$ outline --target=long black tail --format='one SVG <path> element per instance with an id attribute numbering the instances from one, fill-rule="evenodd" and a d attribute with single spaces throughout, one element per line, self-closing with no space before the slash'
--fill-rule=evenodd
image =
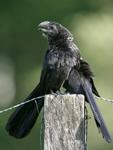
<path id="1" fill-rule="evenodd" d="M 32 101 L 23 105 L 22 105 L 16 109 L 10 117 L 6 125 L 6 128 L 5 128 L 8 133 L 9 131 L 9 135 L 13 136 L 13 137 L 18 139 L 23 138 L 29 134 L 36 121 L 39 114 L 44 104 L 44 100 L 43 98 L 35 100 L 37 101 L 37 103 L 38 107 L 36 107 L 35 101 Z M 25 100 L 26 101 L 33 98 L 40 96 L 41 96 L 40 91 L 40 86 L 39 83 L 36 87 Z"/>
<path id="2" fill-rule="evenodd" d="M 103 137 L 107 142 L 112 143 L 113 143 L 113 142 L 110 135 L 106 125 L 100 111 L 93 95 L 91 89 L 88 88 L 88 89 L 85 87 L 83 87 L 83 88 L 85 92 L 86 97 L 89 103 L 94 116 L 95 121 L 100 133 L 101 133 Z"/>
<path id="3" fill-rule="evenodd" d="M 69 91 L 71 94 L 83 94 L 85 96 L 85 99 L 90 104 L 91 110 L 92 110 L 94 117 L 95 121 L 100 133 L 102 134 L 103 138 L 108 142 L 110 143 L 113 143 L 112 139 L 111 138 L 103 118 L 96 102 L 92 92 L 93 90 L 94 94 L 96 94 L 97 96 L 99 96 L 98 92 L 97 92 L 96 88 L 95 88 L 94 83 L 91 81 L 92 79 L 88 77 L 87 79 L 87 75 L 84 76 L 84 72 L 83 71 L 87 70 L 87 68 L 85 69 L 85 67 L 89 67 L 87 66 L 88 64 L 87 65 L 85 64 L 85 67 L 84 68 L 85 70 L 80 70 L 80 72 L 77 71 L 76 69 L 73 69 L 71 72 L 67 81 L 64 83 L 64 86 L 67 89 L 67 91 Z M 89 71 L 88 73 L 90 73 Z M 89 70 L 90 71 L 90 70 Z M 92 85 L 93 84 L 93 85 Z"/>

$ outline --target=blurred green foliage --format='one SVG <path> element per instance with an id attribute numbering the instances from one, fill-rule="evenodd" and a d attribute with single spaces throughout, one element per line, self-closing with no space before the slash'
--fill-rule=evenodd
<path id="1" fill-rule="evenodd" d="M 4 109 L 18 103 L 22 102 L 38 83 L 39 81 L 42 65 L 45 53 L 48 48 L 48 44 L 41 34 L 37 29 L 38 24 L 43 21 L 52 21 L 59 22 L 71 31 L 74 37 L 74 42 L 79 48 L 81 52 L 83 59 L 87 61 L 91 66 L 93 71 L 98 78 L 95 81 L 96 86 L 101 96 L 109 99 L 113 99 L 112 85 L 113 81 L 113 40 L 113 1 L 109 0 L 96 1 L 86 0 L 41 0 L 26 0 L 21 1 L 17 0 L 5 1 L 2 0 L 0 3 L 0 109 Z M 41 116 L 38 120 L 35 126 L 29 136 L 24 139 L 17 140 L 9 136 L 5 130 L 5 125 L 9 116 L 14 110 L 0 114 L 0 149 L 5 150 L 23 150 L 40 149 L 40 122 Z M 108 144 L 101 136 L 98 132 L 90 109 L 88 104 L 89 115 L 93 118 L 87 122 L 89 122 L 88 131 L 88 149 L 95 150 L 95 149 L 100 150 L 112 150 L 113 148 L 112 144 Z M 99 106 L 113 140 L 113 129 L 112 131 L 113 122 L 112 115 L 113 111 L 113 107 L 110 103 L 99 100 L 96 100 Z"/>

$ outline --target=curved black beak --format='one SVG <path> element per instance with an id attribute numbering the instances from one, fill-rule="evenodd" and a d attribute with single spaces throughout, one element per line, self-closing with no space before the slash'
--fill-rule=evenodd
<path id="1" fill-rule="evenodd" d="M 49 23 L 51 22 L 47 21 L 45 21 L 41 23 L 37 26 L 40 27 L 45 27 L 43 28 L 38 28 L 38 30 L 40 30 L 44 32 L 48 32 L 49 30 Z M 45 28 L 47 29 L 44 29 Z"/>

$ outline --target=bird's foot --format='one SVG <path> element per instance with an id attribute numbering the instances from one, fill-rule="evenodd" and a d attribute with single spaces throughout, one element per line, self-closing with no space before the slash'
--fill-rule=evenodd
<path id="1" fill-rule="evenodd" d="M 58 95 L 64 95 L 64 92 L 61 91 L 61 89 L 59 89 Z"/>
<path id="2" fill-rule="evenodd" d="M 55 97 L 59 94 L 53 92 L 51 89 L 51 95 L 54 95 Z"/>
<path id="3" fill-rule="evenodd" d="M 64 92 L 61 91 L 61 89 L 59 89 L 58 95 L 67 95 L 68 94 L 67 90 Z"/>
<path id="4" fill-rule="evenodd" d="M 59 92 L 55 93 L 51 90 L 51 94 L 55 96 L 55 97 L 59 95 L 65 95 L 69 94 L 67 90 L 64 92 L 61 91 L 61 89 L 59 89 Z"/>

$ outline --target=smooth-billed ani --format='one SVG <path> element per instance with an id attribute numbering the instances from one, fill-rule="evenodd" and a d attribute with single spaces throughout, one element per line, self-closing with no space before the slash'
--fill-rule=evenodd
<path id="1" fill-rule="evenodd" d="M 50 46 L 45 55 L 39 84 L 36 87 L 25 100 L 26 101 L 28 100 L 42 95 L 54 93 L 59 90 L 60 91 L 61 86 L 64 86 L 68 92 L 76 94 L 82 94 L 85 96 L 85 100 L 89 103 L 93 113 L 96 123 L 96 124 L 105 140 L 111 144 L 112 140 L 106 126 L 98 107 L 94 98 L 93 93 L 98 96 L 100 96 L 99 95 L 95 87 L 93 82 L 92 77 L 94 77 L 93 73 L 91 71 L 89 64 L 82 60 L 80 56 L 80 52 L 76 45 L 72 42 L 73 38 L 72 34 L 65 28 L 61 25 L 58 23 L 45 21 L 39 24 L 39 30 L 43 31 L 43 35 L 48 39 L 49 46 Z M 18 139 L 23 138 L 29 134 L 36 121 L 42 107 L 43 107 L 44 103 L 44 99 L 42 97 L 41 99 L 37 99 L 38 111 L 36 105 L 34 101 L 31 102 L 18 107 L 13 113 L 10 117 L 6 125 L 6 131 L 10 133 L 8 134 Z"/>

